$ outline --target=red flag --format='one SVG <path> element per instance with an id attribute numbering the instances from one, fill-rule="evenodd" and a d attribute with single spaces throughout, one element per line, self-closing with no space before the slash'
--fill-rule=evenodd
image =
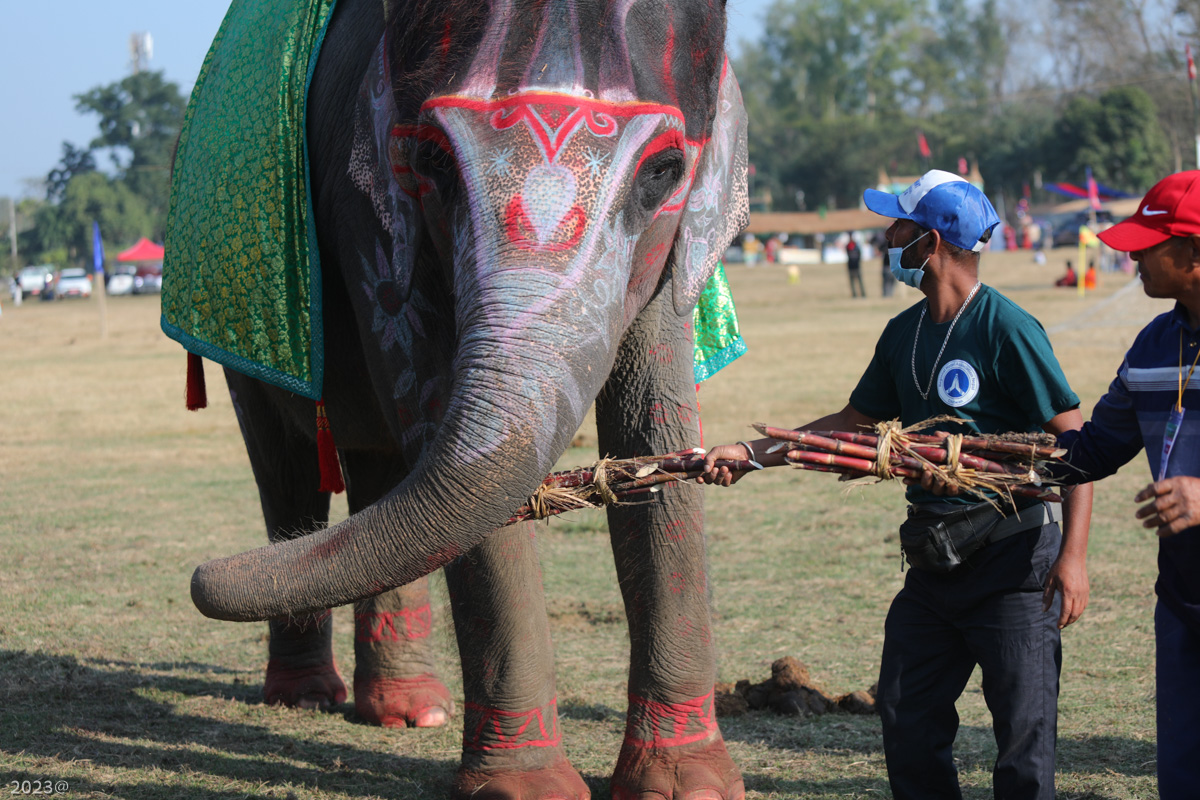
<path id="1" fill-rule="evenodd" d="M 1196 68 L 1191 51 L 1190 44 L 1186 45 L 1187 63 L 1189 81 L 1194 83 L 1196 79 Z"/>
<path id="2" fill-rule="evenodd" d="M 922 131 L 918 131 L 917 140 L 919 153 L 922 157 L 927 159 L 931 157 L 931 151 L 925 136 Z"/>
<path id="3" fill-rule="evenodd" d="M 958 160 L 958 170 L 960 174 L 964 176 L 968 174 L 969 168 L 968 163 L 966 158 L 960 157 Z"/>
<path id="4" fill-rule="evenodd" d="M 1094 178 L 1090 166 L 1087 169 L 1087 193 L 1090 206 L 1092 209 L 1099 210 L 1101 206 L 1097 184 Z"/>

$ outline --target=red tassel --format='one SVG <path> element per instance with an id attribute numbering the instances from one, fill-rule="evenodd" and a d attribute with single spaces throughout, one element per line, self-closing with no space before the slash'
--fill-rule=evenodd
<path id="1" fill-rule="evenodd" d="M 186 406 L 188 410 L 193 411 L 206 408 L 207 402 L 205 376 L 201 357 L 195 353 L 187 352 Z"/>
<path id="2" fill-rule="evenodd" d="M 316 404 L 317 441 L 320 477 L 319 491 L 339 494 L 346 490 L 336 448 L 326 413 L 324 401 L 319 399 Z"/>

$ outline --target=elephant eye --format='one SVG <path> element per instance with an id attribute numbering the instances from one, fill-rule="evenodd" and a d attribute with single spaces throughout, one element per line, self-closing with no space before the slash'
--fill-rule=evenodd
<path id="1" fill-rule="evenodd" d="M 431 126 L 420 126 L 414 145 L 412 163 L 414 170 L 424 177 L 438 180 L 457 176 L 457 165 L 451 144 L 442 132 Z"/>
<path id="2" fill-rule="evenodd" d="M 639 205 L 646 211 L 654 211 L 677 185 L 684 171 L 684 157 L 682 151 L 675 149 L 668 149 L 657 153 L 645 160 L 635 180 L 635 194 Z"/>

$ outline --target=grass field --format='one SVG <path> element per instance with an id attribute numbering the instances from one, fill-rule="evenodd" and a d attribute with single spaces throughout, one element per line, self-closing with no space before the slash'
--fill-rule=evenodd
<path id="1" fill-rule="evenodd" d="M 264 542 L 257 494 L 219 371 L 208 365 L 210 409 L 184 411 L 184 352 L 159 332 L 156 297 L 115 297 L 107 300 L 109 336 L 101 342 L 97 300 L 4 305 L 0 326 L 0 792 L 26 781 L 59 782 L 68 796 L 92 798 L 434 798 L 444 796 L 462 740 L 457 717 L 446 730 L 385 731 L 356 723 L 351 703 L 324 714 L 264 707 L 260 701 L 266 625 L 211 622 L 194 610 L 187 591 L 191 570 L 201 561 Z M 831 693 L 864 689 L 876 680 L 886 606 L 903 581 L 895 530 L 904 505 L 897 485 L 846 489 L 829 475 L 779 469 L 749 478 L 730 490 L 707 489 L 709 541 L 720 681 L 766 679 L 773 659 L 794 654 Z M 1081 621 L 1065 632 L 1060 710 L 1059 796 L 1065 798 L 1154 798 L 1153 590 L 1156 542 L 1134 522 L 1132 496 L 1149 478 L 1140 460 L 1098 486 L 1090 553 L 1091 605 Z M 700 389 L 707 445 L 747 438 L 752 421 L 793 427 L 844 405 L 886 320 L 918 297 L 879 298 L 876 261 L 867 266 L 869 299 L 850 300 L 843 267 L 805 267 L 797 284 L 777 268 L 729 268 L 749 353 Z M 604 798 L 623 732 L 628 639 L 601 513 L 587 512 L 558 518 L 538 528 L 558 663 L 558 690 L 565 747 L 597 798 Z M 721 722 L 752 799 L 888 797 L 878 718 L 837 715 L 793 719 L 757 712 Z M 987 254 L 983 277 L 1043 320 L 1086 413 L 1106 387 L 1138 328 L 1167 306 L 1123 288 L 1128 277 L 1102 275 L 1100 289 L 1084 298 L 1050 285 L 1072 253 L 1056 250 L 1041 268 L 1025 254 Z M 990 770 L 995 751 L 977 674 L 959 704 L 962 723 L 956 750 L 966 797 L 991 798 Z M 437 639 L 446 683 L 461 693 L 444 583 L 434 577 Z M 352 620 L 343 608 L 335 613 L 337 659 L 344 675 L 353 673 Z M 565 454 L 563 469 L 594 460 L 594 428 L 583 426 L 583 446 Z"/>

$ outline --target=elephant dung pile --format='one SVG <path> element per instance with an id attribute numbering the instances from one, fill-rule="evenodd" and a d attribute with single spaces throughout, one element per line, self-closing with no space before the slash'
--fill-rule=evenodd
<path id="1" fill-rule="evenodd" d="M 770 679 L 752 685 L 747 678 L 731 683 L 717 684 L 715 688 L 715 707 L 718 716 L 738 716 L 752 710 L 770 709 L 779 714 L 804 716 L 838 712 L 857 714 L 876 714 L 875 702 L 876 688 L 831 697 L 820 687 L 812 683 L 807 665 L 792 656 L 785 656 L 772 663 Z"/>

